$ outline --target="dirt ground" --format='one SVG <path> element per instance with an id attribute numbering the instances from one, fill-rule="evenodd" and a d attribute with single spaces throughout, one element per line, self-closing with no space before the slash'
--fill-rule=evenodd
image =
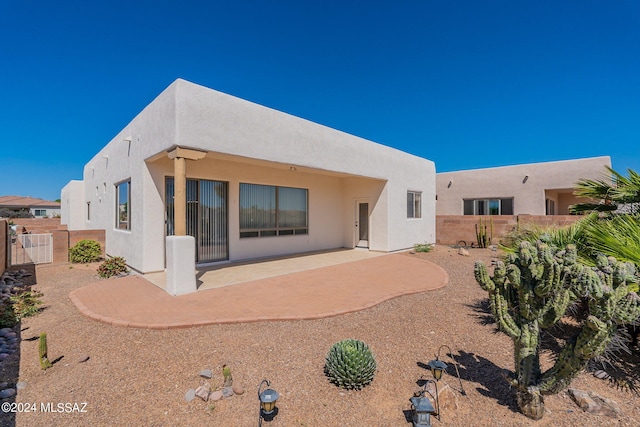
<path id="1" fill-rule="evenodd" d="M 598 416 L 583 412 L 565 392 L 545 398 L 546 412 L 542 420 L 535 422 L 519 414 L 507 378 L 513 369 L 512 342 L 487 321 L 485 294 L 473 279 L 473 262 L 479 258 L 489 263 L 495 254 L 489 250 L 470 249 L 470 257 L 459 256 L 456 249 L 440 246 L 428 254 L 406 254 L 423 257 L 443 267 L 451 277 L 448 285 L 439 290 L 392 299 L 364 311 L 317 320 L 264 322 L 205 326 L 196 328 L 165 330 L 132 329 L 107 325 L 82 316 L 68 298 L 69 292 L 95 280 L 97 264 L 82 266 L 65 264 L 38 266 L 36 289 L 42 292 L 46 307 L 38 316 L 25 319 L 18 329 L 22 338 L 20 352 L 0 366 L 0 381 L 21 385 L 14 400 L 5 400 L 21 405 L 22 413 L 0 413 L 0 423 L 4 426 L 186 426 L 209 425 L 234 427 L 255 426 L 258 422 L 257 388 L 261 380 L 267 378 L 280 395 L 277 416 L 264 427 L 410 426 L 410 398 L 423 380 L 432 376 L 425 366 L 443 344 L 450 347 L 466 393 L 462 396 L 452 360 L 441 353 L 449 368 L 439 386 L 450 385 L 459 406 L 443 408 L 440 421 L 432 419 L 433 426 L 640 426 L 640 398 L 626 387 L 617 387 L 610 381 L 597 379 L 589 372 L 582 373 L 571 386 L 614 400 L 622 411 L 617 417 Z M 359 391 L 345 391 L 328 382 L 323 370 L 324 360 L 332 344 L 348 337 L 365 341 L 373 351 L 379 366 L 372 384 Z M 222 364 L 231 366 L 235 385 L 243 386 L 246 392 L 211 404 L 197 398 L 187 404 L 184 393 L 208 381 L 214 390 L 222 385 Z M 50 359 L 55 360 L 53 368 L 44 371 L 39 368 L 37 335 L 47 332 Z M 202 369 L 212 369 L 215 377 L 207 381 L 198 375 Z"/>

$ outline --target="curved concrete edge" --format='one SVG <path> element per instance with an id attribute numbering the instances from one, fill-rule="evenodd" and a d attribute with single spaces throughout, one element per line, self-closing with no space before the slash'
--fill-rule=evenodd
<path id="1" fill-rule="evenodd" d="M 272 315 L 262 316 L 258 315 L 252 316 L 228 318 L 220 318 L 207 320 L 176 322 L 138 322 L 101 315 L 86 307 L 76 293 L 85 288 L 80 288 L 70 292 L 69 298 L 84 316 L 94 320 L 114 326 L 133 328 L 162 330 L 175 329 L 183 329 L 210 325 L 248 323 L 274 321 L 313 320 L 328 318 L 361 311 L 374 307 L 386 301 L 404 296 L 427 292 L 443 288 L 449 283 L 449 275 L 442 267 L 428 260 L 421 260 L 434 266 L 441 274 L 441 279 L 437 285 L 432 285 L 427 289 L 421 289 L 392 293 L 366 303 L 347 308 L 306 315 Z"/>

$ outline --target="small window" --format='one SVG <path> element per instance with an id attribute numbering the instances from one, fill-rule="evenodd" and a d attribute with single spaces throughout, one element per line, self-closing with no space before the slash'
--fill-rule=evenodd
<path id="1" fill-rule="evenodd" d="M 34 212 L 34 216 L 37 217 L 44 217 L 47 215 L 47 211 L 44 209 L 35 209 Z"/>
<path id="2" fill-rule="evenodd" d="M 129 230 L 131 229 L 130 218 L 130 181 L 126 181 L 116 185 L 116 229 Z"/>
<path id="3" fill-rule="evenodd" d="M 467 199 L 463 200 L 463 211 L 464 215 L 513 215 L 513 198 L 502 198 L 500 199 Z"/>
<path id="4" fill-rule="evenodd" d="M 421 218 L 421 192 L 407 191 L 407 218 Z"/>
<path id="5" fill-rule="evenodd" d="M 87 209 L 86 211 L 87 221 L 90 221 L 91 219 L 91 202 L 87 202 Z"/>

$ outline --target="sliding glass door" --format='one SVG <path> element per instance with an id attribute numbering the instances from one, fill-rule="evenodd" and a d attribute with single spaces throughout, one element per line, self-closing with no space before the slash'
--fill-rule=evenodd
<path id="1" fill-rule="evenodd" d="M 207 262 L 228 260 L 228 182 L 188 179 L 186 191 L 186 206 L 187 234 L 196 238 L 196 262 Z M 167 177 L 165 185 L 166 227 L 166 235 L 174 235 L 174 177 Z"/>

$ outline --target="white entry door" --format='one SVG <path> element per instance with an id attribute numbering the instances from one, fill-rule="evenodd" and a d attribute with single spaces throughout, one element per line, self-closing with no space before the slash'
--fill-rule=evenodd
<path id="1" fill-rule="evenodd" d="M 358 201 L 356 204 L 356 247 L 369 248 L 369 202 Z"/>

